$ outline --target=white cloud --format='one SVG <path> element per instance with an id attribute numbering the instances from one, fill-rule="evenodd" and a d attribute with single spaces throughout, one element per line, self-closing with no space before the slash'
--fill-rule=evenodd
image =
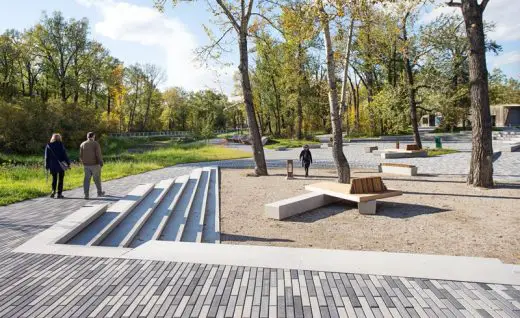
<path id="1" fill-rule="evenodd" d="M 194 51 L 199 45 L 195 37 L 180 20 L 167 17 L 152 7 L 139 6 L 125 2 L 112 0 L 76 0 L 80 5 L 97 8 L 102 16 L 102 20 L 96 23 L 94 27 L 95 33 L 115 40 L 132 42 L 162 50 L 166 54 L 167 65 L 164 66 L 168 77 L 166 85 L 182 87 L 189 90 L 194 90 L 210 88 L 221 90 L 229 94 L 232 86 L 232 67 L 219 68 L 218 73 L 206 67 L 200 67 L 200 63 L 196 61 Z M 143 56 L 141 63 L 146 63 L 146 56 Z"/>
<path id="2" fill-rule="evenodd" d="M 514 64 L 518 65 L 520 62 L 520 51 L 511 51 L 501 55 L 492 57 L 490 58 L 491 62 L 492 68 L 499 68 L 506 65 Z"/>
<path id="3" fill-rule="evenodd" d="M 495 30 L 489 33 L 489 38 L 496 41 L 511 41 L 520 40 L 520 1 L 516 0 L 494 0 L 489 2 L 484 12 L 484 20 L 495 24 Z M 434 19 L 442 14 L 461 14 L 460 8 L 449 7 L 445 5 L 445 1 L 437 1 L 437 7 L 423 16 L 422 20 L 425 24 L 434 20 Z"/>

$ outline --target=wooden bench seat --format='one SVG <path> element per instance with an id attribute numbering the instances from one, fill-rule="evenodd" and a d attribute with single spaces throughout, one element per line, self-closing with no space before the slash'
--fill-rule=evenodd
<path id="1" fill-rule="evenodd" d="M 418 145 L 414 144 L 408 144 L 407 146 L 406 144 L 406 149 L 407 151 L 411 151 L 416 150 L 414 151 L 421 150 L 421 149 Z"/>

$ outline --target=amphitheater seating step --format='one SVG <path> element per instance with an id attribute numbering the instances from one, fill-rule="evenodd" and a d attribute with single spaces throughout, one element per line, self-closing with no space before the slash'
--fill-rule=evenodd
<path id="1" fill-rule="evenodd" d="M 218 167 L 204 167 L 192 171 L 190 175 L 181 176 L 174 179 L 165 179 L 155 184 L 145 184 L 139 185 L 121 200 L 106 208 L 106 212 L 97 214 L 68 235 L 66 244 L 128 248 L 134 248 L 150 240 L 159 240 L 204 243 L 220 243 L 220 228 L 219 191 L 220 179 Z"/>

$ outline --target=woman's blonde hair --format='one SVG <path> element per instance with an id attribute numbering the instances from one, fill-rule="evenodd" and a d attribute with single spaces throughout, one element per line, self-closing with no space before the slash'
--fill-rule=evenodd
<path id="1" fill-rule="evenodd" d="M 54 133 L 51 138 L 50 141 L 50 143 L 57 142 L 55 141 L 61 142 L 62 140 L 62 138 L 60 134 L 58 133 Z"/>

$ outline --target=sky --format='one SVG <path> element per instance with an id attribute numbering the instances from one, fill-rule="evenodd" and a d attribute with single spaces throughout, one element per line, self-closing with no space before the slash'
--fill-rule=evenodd
<path id="1" fill-rule="evenodd" d="M 194 50 L 210 42 L 202 24 L 211 25 L 212 14 L 206 10 L 206 1 L 199 1 L 181 4 L 173 9 L 169 4 L 163 14 L 152 7 L 154 0 L 0 0 L 0 32 L 12 28 L 20 30 L 29 28 L 38 22 L 44 12 L 61 11 L 66 18 L 80 19 L 86 17 L 90 22 L 90 36 L 104 45 L 110 51 L 111 55 L 123 61 L 128 65 L 135 63 L 153 63 L 163 68 L 168 76 L 162 88 L 176 86 L 187 90 L 212 89 L 231 95 L 233 91 L 233 74 L 237 69 L 238 55 L 234 45 L 228 45 L 231 52 L 223 54 L 222 63 L 202 64 L 194 58 Z M 503 46 L 503 52 L 498 56 L 488 53 L 488 70 L 499 67 L 508 76 L 520 79 L 520 0 L 491 0 L 485 10 L 484 18 L 495 23 L 497 28 L 488 36 Z M 447 13 L 458 9 L 442 6 L 425 13 L 421 20 L 426 22 L 432 20 L 441 13 Z M 218 27 L 212 26 L 213 31 L 218 34 Z"/>

